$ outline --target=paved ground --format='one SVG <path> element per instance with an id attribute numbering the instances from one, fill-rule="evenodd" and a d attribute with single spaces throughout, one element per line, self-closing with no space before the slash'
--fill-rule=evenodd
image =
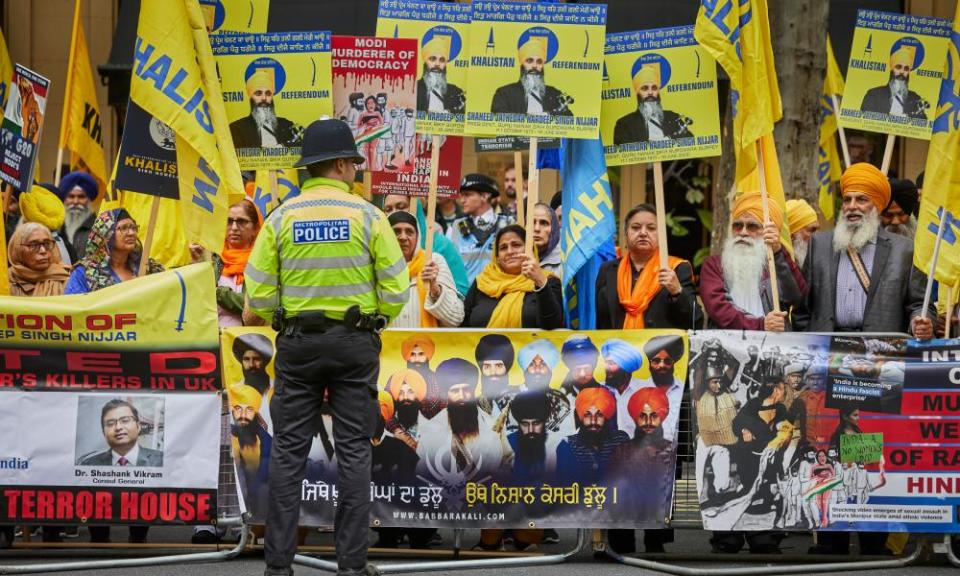
<path id="1" fill-rule="evenodd" d="M 56 575 L 105 576 L 132 574 L 140 576 L 167 576 L 173 574 L 188 576 L 258 576 L 263 573 L 262 553 L 253 551 L 229 562 L 170 566 L 153 565 L 144 567 L 49 572 Z M 466 576 L 502 576 L 506 573 L 529 576 L 634 576 L 638 574 L 658 574 L 653 571 L 594 560 L 589 550 L 580 553 L 567 563 L 560 565 L 520 568 L 491 568 L 466 570 L 460 573 Z M 31 564 L 144 557 L 145 552 L 124 550 L 92 551 L 84 546 L 85 534 L 81 539 L 69 541 L 77 546 L 68 550 L 33 550 L 17 549 L 0 552 L 0 574 L 12 573 Z M 737 570 L 736 575 L 745 569 L 765 566 L 771 563 L 745 562 L 750 558 L 746 554 L 736 557 L 715 557 L 709 555 L 708 533 L 700 531 L 678 531 L 676 542 L 668 546 L 668 552 L 678 555 L 683 553 L 688 555 L 684 561 L 675 556 L 669 562 L 691 568 L 711 569 L 730 568 Z M 919 575 L 960 575 L 960 570 L 949 565 L 944 554 L 935 554 L 910 568 L 872 569 L 869 576 Z M 158 528 L 151 531 L 150 543 L 175 543 L 189 540 L 190 530 L 182 528 Z M 783 554 L 804 556 L 810 543 L 810 537 L 797 534 L 782 543 Z M 561 544 L 542 547 L 541 552 L 556 555 L 571 548 L 575 542 L 575 531 L 561 530 Z M 332 536 L 314 531 L 307 540 L 309 545 L 330 545 Z M 373 562 L 396 564 L 415 561 L 407 556 L 375 556 Z M 467 549 L 476 541 L 477 533 L 467 531 L 463 544 Z M 297 575 L 324 573 L 310 568 L 296 567 Z M 453 542 L 452 531 L 442 531 L 445 546 Z M 125 529 L 115 529 L 114 540 L 125 540 Z M 827 573 L 838 575 L 847 574 L 851 568 Z M 811 573 L 805 568 L 800 568 L 795 574 Z M 432 556 L 429 560 L 449 559 L 444 556 Z"/>

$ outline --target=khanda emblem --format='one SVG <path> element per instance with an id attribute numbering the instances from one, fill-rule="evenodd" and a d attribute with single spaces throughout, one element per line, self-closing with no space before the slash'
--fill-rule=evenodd
<path id="1" fill-rule="evenodd" d="M 956 68 L 960 62 L 960 33 L 952 31 L 948 45 L 946 72 L 941 85 L 936 117 L 933 124 L 933 133 L 940 133 L 958 129 L 960 125 L 960 94 L 958 94 L 958 72 Z"/>

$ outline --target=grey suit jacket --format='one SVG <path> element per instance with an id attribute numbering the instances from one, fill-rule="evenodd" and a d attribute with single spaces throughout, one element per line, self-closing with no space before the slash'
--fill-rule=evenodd
<path id="1" fill-rule="evenodd" d="M 871 275 L 870 289 L 867 295 L 862 332 L 907 332 L 912 318 L 921 314 L 927 275 L 913 266 L 913 243 L 906 238 L 879 230 Z M 836 332 L 835 316 L 837 275 L 841 255 L 832 249 L 833 231 L 818 232 L 812 239 L 804 266 L 804 272 L 809 288 L 804 308 L 796 313 L 794 320 L 799 329 L 811 332 Z M 929 317 L 936 318 L 936 309 L 931 305 L 928 311 Z"/>
<path id="2" fill-rule="evenodd" d="M 144 467 L 163 467 L 163 454 L 161 451 L 145 448 L 140 446 L 137 461 L 133 466 Z M 81 466 L 112 466 L 112 451 L 108 449 L 104 452 L 98 453 L 88 457 L 81 461 Z"/>

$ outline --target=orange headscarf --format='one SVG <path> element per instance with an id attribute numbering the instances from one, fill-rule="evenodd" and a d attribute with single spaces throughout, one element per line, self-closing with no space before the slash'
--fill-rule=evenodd
<path id="1" fill-rule="evenodd" d="M 575 407 L 576 413 L 581 420 L 589 409 L 593 407 L 598 408 L 608 422 L 616 413 L 616 401 L 611 393 L 608 389 L 601 387 L 594 387 L 581 390 L 577 395 L 575 403 Z"/>
<path id="2" fill-rule="evenodd" d="M 435 328 L 438 326 L 436 318 L 425 310 L 425 303 L 428 293 L 428 289 L 423 282 L 421 278 L 421 273 L 425 265 L 425 251 L 418 248 L 413 258 L 408 264 L 409 278 L 416 281 L 420 310 L 421 328 Z"/>
<path id="3" fill-rule="evenodd" d="M 425 398 L 427 390 L 427 384 L 422 375 L 411 369 L 406 369 L 390 377 L 386 386 L 386 391 L 395 399 L 399 398 L 400 390 L 401 386 L 405 383 L 413 390 L 417 399 L 422 401 Z"/>
<path id="4" fill-rule="evenodd" d="M 654 385 L 653 387 L 643 388 L 634 393 L 628 401 L 627 409 L 632 421 L 636 421 L 638 415 L 642 412 L 644 405 L 649 405 L 652 410 L 657 413 L 661 421 L 666 419 L 669 412 L 669 400 L 664 390 Z"/>
<path id="5" fill-rule="evenodd" d="M 253 247 L 253 241 L 248 248 L 230 248 L 225 239 L 220 256 L 224 264 L 222 275 L 234 278 L 237 285 L 243 285 L 244 277 L 244 271 L 246 267 L 248 259 Z M 254 241 L 262 223 L 262 217 L 259 211 L 253 203 L 249 199 L 245 199 L 233 205 L 236 206 L 245 202 L 249 203 L 254 207 L 253 211 L 257 214 L 256 229 L 254 236 Z"/>
<path id="6" fill-rule="evenodd" d="M 406 338 L 401 344 L 401 353 L 404 360 L 408 359 L 414 347 L 419 346 L 424 352 L 428 360 L 432 359 L 435 352 L 435 345 L 429 337 L 417 334 Z"/>
<path id="7" fill-rule="evenodd" d="M 840 184 L 842 193 L 854 191 L 867 195 L 876 207 L 878 212 L 884 210 L 890 202 L 891 194 L 891 187 L 889 181 L 877 167 L 865 162 L 860 162 L 850 166 L 842 173 Z"/>
<path id="8" fill-rule="evenodd" d="M 743 215 L 749 215 L 753 217 L 761 223 L 764 223 L 762 200 L 761 192 L 757 191 L 752 191 L 743 193 L 737 196 L 733 205 L 731 219 L 734 220 Z M 769 199 L 768 200 L 769 219 L 778 229 L 782 228 L 783 219 L 783 215 L 781 210 L 777 203 Z"/>
<path id="9" fill-rule="evenodd" d="M 625 329 L 641 329 L 645 327 L 643 317 L 651 302 L 662 288 L 658 280 L 660 255 L 658 250 L 648 261 L 638 277 L 636 284 L 632 284 L 632 264 L 629 254 L 623 257 L 618 268 L 617 279 L 617 290 L 620 303 L 627 313 L 623 327 Z M 668 255 L 668 266 L 674 270 L 686 260 Z"/>

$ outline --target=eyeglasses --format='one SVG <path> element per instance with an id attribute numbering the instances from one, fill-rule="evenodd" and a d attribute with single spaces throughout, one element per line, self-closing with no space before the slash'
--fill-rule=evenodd
<path id="1" fill-rule="evenodd" d="M 227 227 L 236 226 L 242 228 L 252 224 L 252 221 L 248 219 L 238 218 L 227 218 Z"/>
<path id="2" fill-rule="evenodd" d="M 125 416 L 118 419 L 114 419 L 106 420 L 103 424 L 104 428 L 111 428 L 115 427 L 118 423 L 124 426 L 128 426 L 136 420 L 131 416 Z"/>
<path id="3" fill-rule="evenodd" d="M 55 244 L 53 240 L 44 240 L 42 241 L 25 243 L 24 246 L 30 251 L 34 253 L 38 253 L 42 249 L 47 252 L 50 252 Z"/>
<path id="4" fill-rule="evenodd" d="M 139 230 L 139 225 L 135 224 L 127 224 L 129 225 L 118 226 L 116 229 L 117 233 L 123 234 L 132 233 L 136 234 Z"/>
<path id="5" fill-rule="evenodd" d="M 740 220 L 732 222 L 732 230 L 735 232 L 741 232 L 744 228 L 750 233 L 754 233 L 758 232 L 763 229 L 760 223 L 753 221 L 748 222 L 738 221 Z"/>

